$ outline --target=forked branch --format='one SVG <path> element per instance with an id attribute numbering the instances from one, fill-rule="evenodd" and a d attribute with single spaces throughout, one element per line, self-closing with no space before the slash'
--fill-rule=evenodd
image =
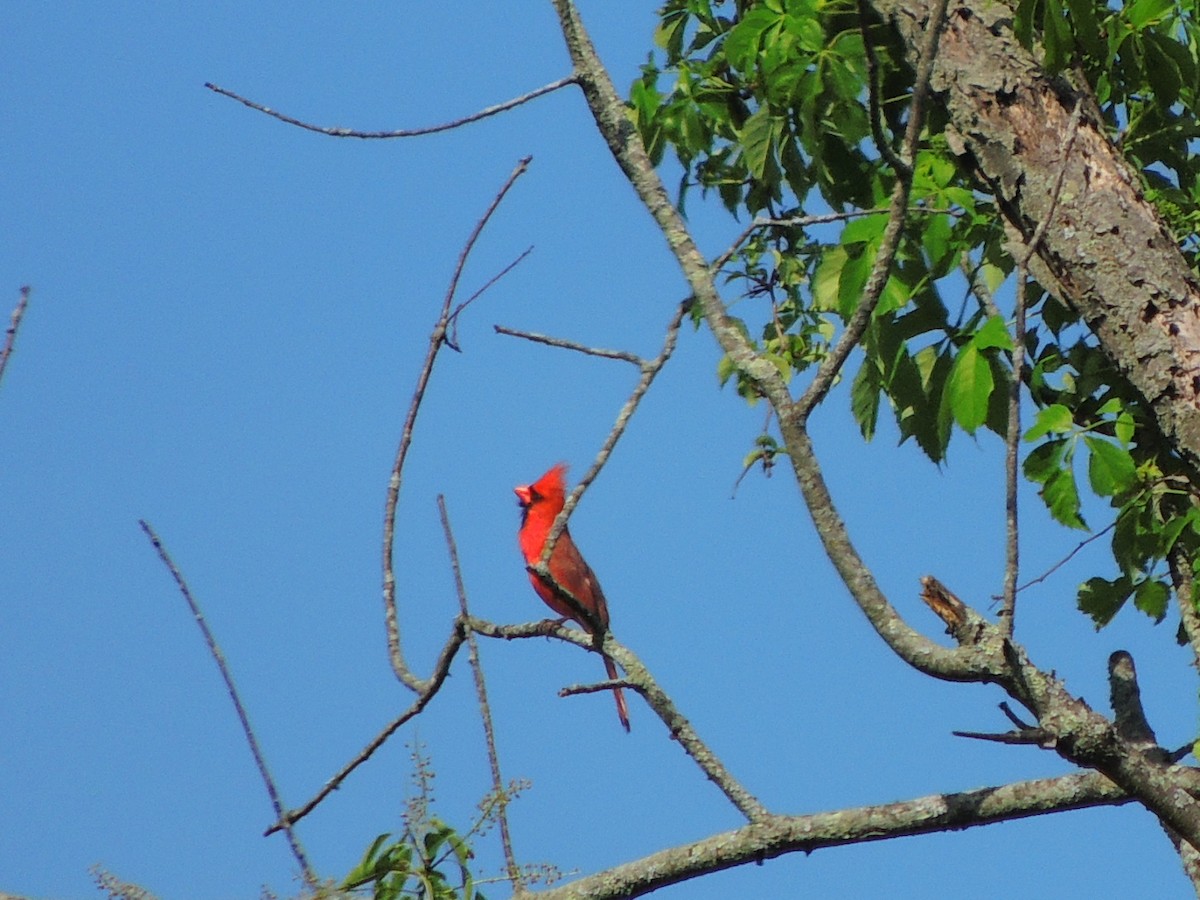
<path id="1" fill-rule="evenodd" d="M 532 157 L 525 157 L 518 163 L 475 226 L 462 249 L 445 295 L 440 313 L 430 337 L 426 354 L 408 410 L 389 481 L 385 509 L 382 552 L 383 590 L 388 647 L 392 667 L 399 680 L 417 694 L 426 694 L 431 681 L 419 677 L 409 668 L 403 654 L 397 605 L 394 560 L 395 525 L 404 464 L 412 441 L 416 421 L 439 351 L 447 342 L 448 330 L 460 310 L 451 311 L 461 276 L 472 249 L 490 218 L 517 179 L 527 170 Z"/>

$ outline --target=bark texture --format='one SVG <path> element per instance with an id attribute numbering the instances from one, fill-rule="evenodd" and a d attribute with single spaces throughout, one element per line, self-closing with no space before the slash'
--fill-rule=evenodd
<path id="1" fill-rule="evenodd" d="M 1200 286 L 1167 227 L 1143 193 L 1140 178 L 1107 136 L 1090 97 L 1078 93 L 1062 80 L 1049 78 L 1012 34 L 1012 9 L 990 0 L 952 6 L 940 45 L 931 87 L 946 105 L 958 149 L 970 155 L 980 175 L 992 188 L 1009 223 L 1028 240 L 1050 211 L 1053 219 L 1037 249 L 1037 278 L 1078 310 L 1114 363 L 1149 403 L 1165 436 L 1194 469 L 1200 469 Z M 876 10 L 896 24 L 914 55 L 934 3 L 930 0 L 875 0 Z M 1077 101 L 1082 103 L 1078 130 L 1069 160 L 1060 158 L 1061 140 Z M 1053 185 L 1063 170 L 1063 187 L 1051 212 Z"/>

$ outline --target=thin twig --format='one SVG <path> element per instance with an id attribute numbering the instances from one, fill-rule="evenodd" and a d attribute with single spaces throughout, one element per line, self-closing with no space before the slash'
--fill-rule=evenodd
<path id="1" fill-rule="evenodd" d="M 1010 638 L 1014 633 L 1017 586 L 1019 571 L 1018 473 L 1021 432 L 1020 404 L 1025 355 L 1028 265 L 1051 224 L 1060 195 L 1074 140 L 1078 129 L 1082 100 L 1078 99 L 1075 105 L 1059 150 L 1061 161 L 1046 215 L 1039 224 L 1018 263 L 1015 305 L 1011 382 L 1009 388 L 1005 462 L 1006 480 L 1006 559 L 1002 607 L 999 613 L 1002 630 Z"/>
<path id="2" fill-rule="evenodd" d="M 394 564 L 395 521 L 401 484 L 402 469 L 412 440 L 415 423 L 438 353 L 445 341 L 451 317 L 451 308 L 459 280 L 473 246 L 499 204 L 518 178 L 527 170 L 531 156 L 520 160 L 475 226 L 461 251 L 448 287 L 438 319 L 431 334 L 425 359 L 412 397 L 389 480 L 386 502 L 382 552 L 383 588 L 388 647 L 392 667 L 400 681 L 415 692 L 422 693 L 428 688 L 428 681 L 419 678 L 408 667 L 403 656 L 396 599 Z"/>
<path id="3" fill-rule="evenodd" d="M 586 490 L 607 462 L 643 397 L 674 351 L 683 318 L 691 308 L 693 301 L 690 297 L 680 303 L 667 327 L 663 345 L 655 360 L 640 362 L 642 375 L 630 396 L 619 412 L 613 426 L 589 469 L 566 499 L 563 509 L 556 518 L 547 535 L 541 557 L 535 569 L 538 575 L 558 586 L 549 571 L 548 563 L 555 544 L 566 526 L 570 516 Z"/>
<path id="4" fill-rule="evenodd" d="M 460 618 L 455 618 L 451 635 L 444 646 L 430 678 L 411 706 L 385 726 L 361 751 L 334 776 L 305 804 L 280 816 L 263 834 L 268 835 L 280 830 L 286 829 L 306 816 L 330 794 L 337 790 L 349 775 L 372 756 L 400 727 L 420 713 L 437 693 L 448 674 L 452 660 L 465 640 L 465 630 Z"/>
<path id="5" fill-rule="evenodd" d="M 445 337 L 447 345 L 458 352 L 459 348 L 457 341 L 457 331 L 458 317 L 467 307 L 528 257 L 533 251 L 532 244 L 516 258 L 486 282 L 467 299 L 456 306 L 449 317 L 452 332 Z"/>
<path id="6" fill-rule="evenodd" d="M 858 305 L 837 342 L 823 361 L 809 386 L 793 406 L 791 412 L 800 422 L 804 422 L 829 391 L 850 355 L 858 345 L 882 296 L 903 231 L 912 181 L 912 168 L 915 161 L 938 41 L 945 19 L 948 0 L 939 0 L 929 20 L 914 85 L 903 149 L 889 208 L 889 218 L 881 239 L 881 243 Z"/>
<path id="7" fill-rule="evenodd" d="M 576 76 L 572 74 L 510 100 L 491 106 L 465 117 L 436 125 L 419 128 L 378 131 L 359 130 L 336 126 L 320 126 L 291 117 L 210 82 L 204 85 L 207 89 L 237 101 L 248 107 L 285 123 L 310 131 L 334 137 L 349 137 L 363 139 L 386 139 L 422 136 L 454 129 L 506 111 L 576 82 Z"/>
<path id="8" fill-rule="evenodd" d="M 1010 705 L 1005 701 L 1001 701 L 998 705 L 1001 711 L 1018 730 L 1029 730 L 1035 727 L 1025 721 L 1013 711 Z"/>
<path id="9" fill-rule="evenodd" d="M 496 803 L 496 812 L 504 855 L 509 878 L 518 894 L 524 890 L 524 883 L 521 871 L 515 859 L 507 816 L 508 796 L 501 774 L 490 705 L 482 665 L 474 632 L 467 629 L 468 658 L 476 688 Z M 464 621 L 469 621 L 470 615 L 466 591 L 461 572 L 456 544 L 449 519 L 444 496 L 439 494 L 437 498 L 438 509 L 446 541 L 461 612 Z"/>
<path id="10" fill-rule="evenodd" d="M 1052 565 L 1040 575 L 1021 585 L 1016 588 L 1018 594 L 1035 585 L 1045 581 L 1089 544 L 1104 536 L 1115 527 L 1115 522 L 1110 524 L 1100 531 L 1083 540 L 1064 557 Z M 993 599 L 1000 600 L 1001 596 L 997 595 Z"/>
<path id="11" fill-rule="evenodd" d="M 199 606 L 183 577 L 157 534 L 147 521 L 139 519 L 139 525 L 147 536 L 177 585 L 201 631 L 209 651 L 221 674 L 277 817 L 283 817 L 284 807 L 277 786 L 270 772 L 233 678 L 231 670 Z M 316 888 L 318 884 L 317 876 L 310 864 L 294 829 L 290 823 L 283 826 L 289 845 L 301 869 L 305 882 L 309 887 Z"/>
<path id="12" fill-rule="evenodd" d="M 576 342 L 564 339 L 551 337 L 543 334 L 513 329 L 498 324 L 493 326 L 496 333 L 515 337 L 550 346 L 582 353 L 588 355 L 628 362 L 640 368 L 646 366 L 646 361 L 641 357 L 626 351 L 590 347 Z"/>
<path id="13" fill-rule="evenodd" d="M 22 286 L 19 292 L 20 296 L 11 316 L 10 324 L 6 332 L 5 344 L 0 353 L 0 380 L 2 380 L 9 358 L 14 349 L 16 336 L 27 307 L 31 291 L 30 286 Z"/>
<path id="14" fill-rule="evenodd" d="M 761 217 L 753 219 L 735 239 L 731 246 L 710 263 L 710 268 L 714 273 L 720 270 L 733 256 L 744 242 L 757 230 L 770 227 L 787 228 L 804 228 L 809 226 L 849 220 L 889 212 L 885 206 L 869 209 L 863 209 L 821 214 L 791 216 L 787 217 Z M 944 215 L 956 216 L 960 214 L 952 209 L 940 209 L 924 206 L 913 206 L 907 211 L 911 214 Z"/>
<path id="15" fill-rule="evenodd" d="M 636 685 L 627 678 L 605 680 L 600 682 L 587 683 L 568 685 L 559 689 L 558 694 L 559 698 L 609 691 L 619 688 L 636 689 Z"/>

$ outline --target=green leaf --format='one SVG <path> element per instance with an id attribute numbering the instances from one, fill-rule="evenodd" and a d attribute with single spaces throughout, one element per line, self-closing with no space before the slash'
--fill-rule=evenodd
<path id="1" fill-rule="evenodd" d="M 1084 440 L 1089 450 L 1089 481 L 1093 490 L 1098 496 L 1107 497 L 1114 496 L 1127 490 L 1136 482 L 1136 466 L 1128 451 L 1106 440 L 1090 435 L 1085 435 Z"/>
<path id="2" fill-rule="evenodd" d="M 1068 461 L 1067 466 L 1054 472 L 1045 482 L 1040 492 L 1053 518 L 1066 526 L 1081 530 L 1089 530 L 1080 513 L 1081 507 L 1074 472 Z"/>
<path id="3" fill-rule="evenodd" d="M 1071 30 L 1063 15 L 1063 11 L 1059 0 L 1043 0 L 1044 8 L 1042 41 L 1044 52 L 1043 63 L 1049 74 L 1057 74 L 1064 66 L 1073 41 Z"/>
<path id="4" fill-rule="evenodd" d="M 382 833 L 370 845 L 360 861 L 345 878 L 342 884 L 343 889 L 353 889 L 375 880 L 379 877 L 378 864 L 386 861 L 388 855 L 378 856 L 384 843 L 391 837 L 390 833 Z"/>
<path id="5" fill-rule="evenodd" d="M 1136 0 L 1131 4 L 1127 6 L 1124 13 L 1126 20 L 1137 30 L 1141 30 L 1150 24 L 1160 22 L 1175 6 L 1174 0 Z"/>
<path id="6" fill-rule="evenodd" d="M 994 380 L 987 360 L 973 344 L 968 344 L 961 350 L 956 358 L 948 380 L 944 403 L 948 402 L 956 422 L 966 431 L 973 434 L 986 420 L 989 399 L 994 387 Z"/>
<path id="7" fill-rule="evenodd" d="M 1079 609 L 1091 617 L 1097 630 L 1105 626 L 1128 599 L 1134 588 L 1127 577 L 1123 577 L 1114 582 L 1100 577 L 1093 577 L 1079 587 L 1077 599 Z"/>
<path id="8" fill-rule="evenodd" d="M 1143 581 L 1137 586 L 1134 599 L 1135 607 L 1153 618 L 1158 622 L 1162 621 L 1166 614 L 1170 591 L 1162 581 L 1156 579 Z"/>
<path id="9" fill-rule="evenodd" d="M 929 216 L 921 229 L 921 244 L 929 260 L 929 267 L 935 277 L 942 277 L 949 271 L 955 262 L 959 245 L 953 239 L 950 217 L 943 215 Z"/>
<path id="10" fill-rule="evenodd" d="M 740 133 L 742 150 L 749 172 L 757 179 L 764 179 L 767 173 L 768 164 L 773 163 L 776 139 L 781 129 L 781 123 L 765 105 L 747 119 Z"/>
<path id="11" fill-rule="evenodd" d="M 730 64 L 740 71 L 748 72 L 753 70 L 764 31 L 781 20 L 780 14 L 761 6 L 749 11 L 734 28 L 729 31 L 724 42 L 724 53 Z"/>
<path id="12" fill-rule="evenodd" d="M 1013 350 L 1013 343 L 1005 322 L 1000 316 L 991 316 L 975 334 L 971 341 L 979 350 L 998 349 L 1009 351 Z"/>
<path id="13" fill-rule="evenodd" d="M 1117 417 L 1114 427 L 1116 436 L 1122 445 L 1128 447 L 1132 440 L 1135 429 L 1134 419 L 1130 413 L 1122 411 Z"/>
<path id="14" fill-rule="evenodd" d="M 826 311 L 836 310 L 838 306 L 838 295 L 841 273 L 848 259 L 847 250 L 841 246 L 827 248 L 823 254 L 814 274 L 811 287 L 814 309 Z"/>
<path id="15" fill-rule="evenodd" d="M 870 441 L 875 433 L 878 417 L 881 382 L 879 370 L 872 360 L 866 360 L 858 370 L 851 387 L 851 408 L 864 439 Z"/>
<path id="16" fill-rule="evenodd" d="M 873 253 L 869 253 L 866 248 L 860 245 L 848 252 L 846 261 L 840 274 L 838 289 L 838 310 L 844 319 L 849 319 L 861 300 L 863 290 L 872 266 Z"/>
<path id="17" fill-rule="evenodd" d="M 888 216 L 884 214 L 874 214 L 855 219 L 846 226 L 840 237 L 840 243 L 844 246 L 859 243 L 875 243 L 880 241 L 888 221 Z"/>
<path id="18" fill-rule="evenodd" d="M 1030 452 L 1023 464 L 1023 471 L 1027 479 L 1036 483 L 1045 484 L 1062 466 L 1067 445 L 1065 440 L 1055 439 L 1043 443 Z"/>
<path id="19" fill-rule="evenodd" d="M 1167 558 L 1184 530 L 1190 525 L 1194 531 L 1200 522 L 1200 511 L 1195 507 L 1190 507 L 1185 515 L 1176 516 L 1164 523 L 1160 532 L 1157 549 L 1158 555 L 1162 558 Z"/>
<path id="20" fill-rule="evenodd" d="M 1106 49 L 1101 34 L 1101 29 L 1097 17 L 1097 0 L 1065 0 L 1077 42 L 1086 54 L 1096 60 L 1104 60 Z"/>
<path id="21" fill-rule="evenodd" d="M 1035 423 L 1024 435 L 1024 441 L 1031 442 L 1049 433 L 1060 434 L 1069 432 L 1074 428 L 1073 414 L 1067 406 L 1055 403 L 1040 410 L 1037 415 Z"/>

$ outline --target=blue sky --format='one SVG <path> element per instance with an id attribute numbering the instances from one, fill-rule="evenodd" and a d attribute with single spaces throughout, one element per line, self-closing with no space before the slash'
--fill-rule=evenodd
<path id="1" fill-rule="evenodd" d="M 94 897 L 87 870 L 95 862 L 163 897 L 247 897 L 296 889 L 294 865 L 281 837 L 260 837 L 273 816 L 217 674 L 174 587 L 136 524 L 148 518 L 174 553 L 229 658 L 286 801 L 300 805 L 410 700 L 386 662 L 378 552 L 386 479 L 427 338 L 463 239 L 521 156 L 535 157 L 480 241 L 463 280 L 468 294 L 532 244 L 533 255 L 470 309 L 459 330 L 463 353 L 440 357 L 405 477 L 396 545 L 405 646 L 413 665 L 426 672 L 457 608 L 433 499 L 446 494 L 474 611 L 505 623 L 542 617 L 516 549 L 513 487 L 563 459 L 583 473 L 636 380 L 634 369 L 493 334 L 494 323 L 652 355 L 685 285 L 571 89 L 456 132 L 402 142 L 338 140 L 292 129 L 203 89 L 209 80 L 308 121 L 368 129 L 415 127 L 457 117 L 560 78 L 569 67 L 549 4 L 6 4 L 0 11 L 5 127 L 0 135 L 0 309 L 5 317 L 26 282 L 35 292 L 0 392 L 0 815 L 0 890 L 44 898 Z M 869 630 L 822 554 L 790 477 L 751 475 L 729 496 L 764 415 L 717 386 L 712 337 L 685 327 L 677 351 L 571 525 L 606 589 L 616 636 L 639 654 L 726 763 L 771 810 L 800 814 L 1066 772 L 1048 752 L 962 741 L 950 730 L 1003 730 L 996 690 L 935 683 L 904 668 Z M 518 857 L 585 873 L 738 826 L 738 816 L 634 698 L 632 735 L 621 732 L 607 696 L 556 698 L 561 685 L 600 678 L 599 659 L 554 642 L 484 643 L 504 775 L 534 783 L 511 812 Z M 1153 819 L 1130 806 L 792 857 L 662 891 L 663 897 L 775 896 L 920 897 L 968 872 L 974 897 L 1129 896 L 1188 896 L 1172 850 Z M 818 417 L 815 439 L 835 495 L 882 587 L 917 627 L 940 631 L 917 599 L 919 576 L 931 572 L 976 606 L 1000 589 L 1003 552 L 999 441 L 957 438 L 941 472 L 888 432 L 864 447 L 848 415 L 844 387 Z M 406 742 L 419 739 L 434 760 L 439 814 L 461 825 L 489 784 L 465 657 L 438 699 L 299 828 L 320 872 L 343 876 L 378 832 L 396 830 L 411 771 Z M 1017 637 L 1096 707 L 1106 707 L 1105 659 L 1118 647 L 1135 653 L 1152 722 L 1171 747 L 1195 734 L 1197 686 L 1172 630 L 1127 613 L 1099 635 L 1072 607 L 1076 583 L 1106 569 L 1100 541 L 1021 599 Z M 653 4 L 584 2 L 581 9 L 619 86 L 629 85 L 652 43 Z M 1051 526 L 1026 492 L 1025 571 L 1038 574 L 1079 540 Z M 706 252 L 718 254 L 741 227 L 693 198 L 688 209 Z M 499 870 L 499 850 L 490 838 L 476 848 L 482 874 Z"/>

